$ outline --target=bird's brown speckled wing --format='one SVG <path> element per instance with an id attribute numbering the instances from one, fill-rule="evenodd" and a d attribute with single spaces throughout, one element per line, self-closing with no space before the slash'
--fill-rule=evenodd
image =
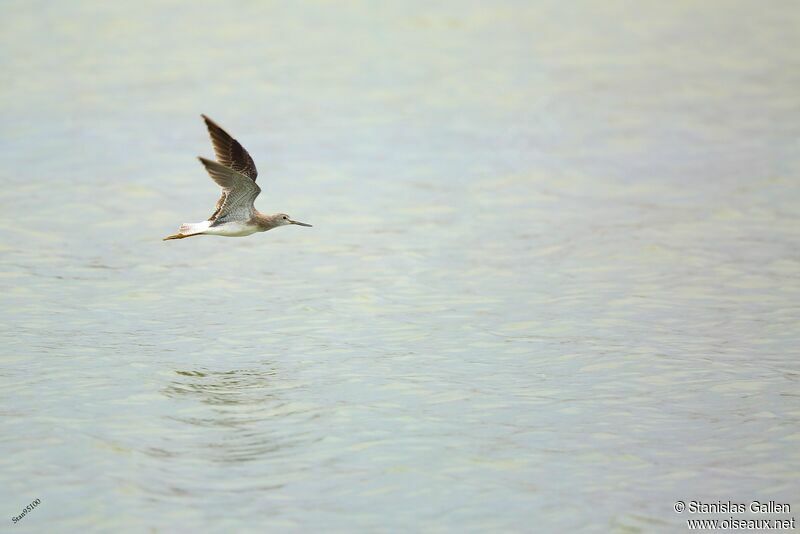
<path id="1" fill-rule="evenodd" d="M 211 138 L 217 161 L 223 165 L 255 181 L 258 173 L 254 162 L 250 155 L 238 141 L 231 136 L 223 129 L 207 116 L 202 115 L 208 129 L 209 134 Z"/>
<path id="2" fill-rule="evenodd" d="M 243 146 L 210 118 L 203 114 L 202 116 L 204 120 L 211 138 L 217 160 L 224 166 L 252 179 L 255 183 L 258 174 L 254 161 Z M 213 221 L 219 217 L 220 210 L 225 202 L 226 193 L 223 192 L 217 203 L 213 214 L 207 219 Z"/>
<path id="3" fill-rule="evenodd" d="M 224 203 L 226 195 L 226 194 L 227 193 L 223 192 L 217 202 L 215 207 L 215 211 L 212 214 L 207 220 L 209 221 L 213 221 L 218 217 L 220 210 L 220 209 Z"/>
<path id="4" fill-rule="evenodd" d="M 206 169 L 210 176 L 223 190 L 222 198 L 218 202 L 214 218 L 215 224 L 232 221 L 249 221 L 255 212 L 254 202 L 260 191 L 259 186 L 250 178 L 217 162 L 200 157 L 199 159 Z"/>

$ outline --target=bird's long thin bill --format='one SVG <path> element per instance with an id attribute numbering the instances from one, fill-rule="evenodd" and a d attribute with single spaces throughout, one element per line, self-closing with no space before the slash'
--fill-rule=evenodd
<path id="1" fill-rule="evenodd" d="M 291 221 L 292 224 L 308 227 L 312 227 L 312 225 L 310 224 L 305 223 L 296 221 Z"/>

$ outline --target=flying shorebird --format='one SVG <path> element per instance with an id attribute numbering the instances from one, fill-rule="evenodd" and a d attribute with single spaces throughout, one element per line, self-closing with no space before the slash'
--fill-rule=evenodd
<path id="1" fill-rule="evenodd" d="M 297 225 L 311 227 L 312 225 L 292 220 L 288 215 L 282 213 L 271 215 L 264 214 L 255 209 L 254 202 L 261 190 L 255 182 L 257 177 L 257 170 L 253 160 L 241 144 L 207 116 L 202 115 L 208 129 L 218 161 L 212 161 L 202 157 L 198 158 L 210 176 L 222 189 L 222 194 L 216 205 L 214 213 L 205 221 L 197 223 L 185 223 L 180 226 L 178 233 L 163 238 L 163 240 L 179 239 L 199 235 L 215 235 L 231 237 L 240 237 L 286 225 Z"/>

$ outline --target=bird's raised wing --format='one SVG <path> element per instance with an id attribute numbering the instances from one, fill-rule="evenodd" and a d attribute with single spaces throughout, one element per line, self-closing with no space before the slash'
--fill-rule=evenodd
<path id="1" fill-rule="evenodd" d="M 231 169 L 251 179 L 255 182 L 258 174 L 254 161 L 241 144 L 206 115 L 202 115 L 209 132 L 217 159 L 222 165 Z"/>
<path id="2" fill-rule="evenodd" d="M 217 162 L 199 156 L 199 159 L 206 169 L 210 176 L 223 190 L 223 195 L 218 204 L 218 208 L 214 218 L 215 223 L 244 220 L 250 220 L 254 212 L 254 201 L 261 191 L 258 185 L 250 178 Z"/>

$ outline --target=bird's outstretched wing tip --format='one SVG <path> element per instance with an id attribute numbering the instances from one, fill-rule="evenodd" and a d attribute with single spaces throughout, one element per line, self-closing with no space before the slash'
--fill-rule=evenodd
<path id="1" fill-rule="evenodd" d="M 206 115 L 201 113 L 209 133 L 217 160 L 222 165 L 242 174 L 255 181 L 258 175 L 255 163 L 250 155 L 242 145 L 225 130 Z"/>
<path id="2" fill-rule="evenodd" d="M 207 115 L 202 113 L 201 112 L 201 116 L 204 121 L 205 125 L 206 123 L 207 128 L 219 129 L 224 131 L 221 126 L 220 126 L 212 119 Z"/>
<path id="3" fill-rule="evenodd" d="M 205 168 L 212 168 L 218 166 L 223 167 L 225 166 L 220 165 L 216 162 L 202 156 L 197 156 L 197 158 Z"/>

